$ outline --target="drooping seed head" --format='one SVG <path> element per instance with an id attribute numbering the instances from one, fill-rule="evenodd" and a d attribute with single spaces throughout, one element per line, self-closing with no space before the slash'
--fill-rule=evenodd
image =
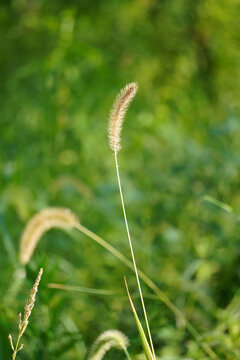
<path id="1" fill-rule="evenodd" d="M 78 224 L 79 222 L 76 215 L 66 208 L 56 207 L 50 207 L 41 211 L 32 217 L 27 224 L 22 234 L 20 242 L 20 253 L 19 255 L 21 264 L 25 264 L 28 263 L 39 241 L 45 232 L 53 228 L 70 229 L 74 227 L 74 225 Z"/>
<path id="2" fill-rule="evenodd" d="M 112 348 L 116 348 L 121 350 L 126 351 L 127 348 L 129 344 L 128 338 L 121 331 L 117 330 L 113 329 L 115 330 L 108 330 L 99 335 L 98 337 L 93 344 L 90 352 L 89 359 L 90 360 L 102 360 L 102 359 L 107 352 Z"/>
<path id="3" fill-rule="evenodd" d="M 109 131 L 108 129 L 109 144 L 110 148 L 116 153 L 121 149 L 120 138 L 123 121 L 127 110 L 136 93 L 138 88 L 137 83 L 133 82 L 125 86 L 120 92 L 117 96 L 114 103 L 110 114 L 109 121 Z"/>

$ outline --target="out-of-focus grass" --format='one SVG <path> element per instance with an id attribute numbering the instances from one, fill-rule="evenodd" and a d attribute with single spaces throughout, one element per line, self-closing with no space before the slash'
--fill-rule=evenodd
<path id="1" fill-rule="evenodd" d="M 137 261 L 145 272 L 158 284 L 213 347 L 221 359 L 239 358 L 240 327 L 239 314 L 240 252 L 238 218 L 202 200 L 204 194 L 232 207 L 238 215 L 240 207 L 239 183 L 240 151 L 239 107 L 240 87 L 239 4 L 235 1 L 155 1 L 151 0 L 80 2 L 14 0 L 1 2 L 0 20 L 1 28 L 0 48 L 0 140 L 1 144 L 0 169 L 0 359 L 11 358 L 7 336 L 16 326 L 18 312 L 23 308 L 26 294 L 42 265 L 45 270 L 35 310 L 25 339 L 24 359 L 83 359 L 93 340 L 105 329 L 118 328 L 128 335 L 131 342 L 130 354 L 139 354 L 142 350 L 127 299 L 62 291 L 48 288 L 48 283 L 62 283 L 66 285 L 108 290 L 118 293 L 124 290 L 123 275 L 127 276 L 132 289 L 135 285 L 134 275 L 106 251 L 79 234 L 81 241 L 76 242 L 60 231 L 52 230 L 45 235 L 27 268 L 22 269 L 14 256 L 18 254 L 19 238 L 26 222 L 34 213 L 48 206 L 70 207 L 79 217 L 80 221 L 129 257 L 111 153 L 108 149 L 106 129 L 108 112 L 116 92 L 129 81 L 139 82 L 138 95 L 127 116 L 124 126 L 123 147 L 119 159 L 128 215 L 135 247 Z M 203 352 L 185 328 L 161 302 L 146 297 L 157 355 L 162 359 L 187 357 L 203 360 Z M 138 313 L 141 303 L 135 301 Z"/>

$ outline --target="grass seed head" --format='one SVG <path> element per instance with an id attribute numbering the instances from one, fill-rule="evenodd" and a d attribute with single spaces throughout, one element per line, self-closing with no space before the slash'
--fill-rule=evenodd
<path id="1" fill-rule="evenodd" d="M 21 316 L 19 316 L 19 326 L 21 330 L 20 331 L 20 337 L 22 336 L 25 331 L 27 326 L 29 322 L 29 318 L 30 316 L 35 303 L 36 295 L 41 278 L 43 273 L 43 269 L 41 268 L 34 284 L 32 289 L 31 289 L 29 297 L 26 302 L 25 306 L 24 317 L 23 315 L 23 320 L 21 320 Z"/>
<path id="2" fill-rule="evenodd" d="M 99 336 L 95 341 L 92 346 L 91 352 L 90 353 L 89 360 L 101 360 L 105 355 L 111 348 L 116 348 L 122 350 L 126 352 L 129 343 L 128 339 L 125 334 L 118 330 L 108 330 L 99 335 Z"/>
<path id="3" fill-rule="evenodd" d="M 121 149 L 121 131 L 124 118 L 127 110 L 137 91 L 138 85 L 134 82 L 125 86 L 120 92 L 117 96 L 114 103 L 110 114 L 109 121 L 109 132 L 108 130 L 109 144 L 110 148 L 116 153 Z"/>
<path id="4" fill-rule="evenodd" d="M 25 307 L 24 313 L 23 320 L 22 319 L 21 313 L 19 314 L 18 319 L 18 327 L 19 329 L 17 341 L 15 346 L 14 346 L 12 338 L 12 337 L 9 333 L 8 337 L 10 344 L 11 347 L 13 351 L 12 355 L 12 359 L 15 360 L 18 352 L 22 350 L 24 345 L 20 344 L 20 340 L 26 329 L 29 322 L 29 318 L 33 309 L 35 302 L 36 296 L 38 289 L 39 284 L 43 273 L 43 269 L 41 268 L 33 286 L 33 288 L 31 289 L 29 297 L 26 302 Z"/>
<path id="5" fill-rule="evenodd" d="M 19 256 L 20 258 L 20 262 L 24 265 L 28 263 L 37 245 L 43 234 L 52 228 L 69 229 L 73 228 L 75 224 L 79 224 L 79 221 L 75 214 L 73 214 L 70 210 L 66 208 L 56 207 L 50 207 L 41 211 L 32 217 L 27 224 L 22 234 L 20 241 L 20 252 Z"/>

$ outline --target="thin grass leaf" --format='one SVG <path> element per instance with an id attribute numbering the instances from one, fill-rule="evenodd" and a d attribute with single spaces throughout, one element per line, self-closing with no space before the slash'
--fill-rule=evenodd
<path id="1" fill-rule="evenodd" d="M 92 295 L 96 295 L 103 296 L 101 295 L 112 296 L 117 296 L 118 299 L 126 300 L 125 293 L 126 292 L 120 292 L 102 289 L 87 288 L 74 285 L 66 285 L 59 283 L 48 283 L 48 287 L 53 289 L 74 292 L 79 292 Z M 148 293 L 145 293 L 144 296 L 146 298 L 155 300 L 159 300 L 159 297 L 156 295 Z M 137 293 L 136 293 L 131 297 L 134 298 L 138 298 L 141 296 Z"/>
<path id="2" fill-rule="evenodd" d="M 208 195 L 204 195 L 203 198 L 203 200 L 208 202 L 227 212 L 232 214 L 236 215 L 236 213 L 232 207 L 227 204 L 224 203 Z"/>
<path id="3" fill-rule="evenodd" d="M 139 319 L 136 311 L 132 300 L 130 295 L 127 283 L 125 276 L 124 278 L 125 284 L 129 300 L 132 310 L 134 315 L 138 330 L 141 340 L 144 352 L 147 360 L 154 360 L 153 353 L 152 355 L 151 349 L 148 342 L 145 334 L 143 328 Z"/>
<path id="4" fill-rule="evenodd" d="M 49 282 L 48 287 L 54 289 L 58 289 L 68 291 L 75 291 L 88 294 L 95 295 L 100 295 L 100 296 L 104 295 L 108 296 L 117 295 L 117 293 L 113 291 L 102 289 L 98 289 L 81 287 L 72 285 L 67 285 L 55 283 L 50 283 Z"/>

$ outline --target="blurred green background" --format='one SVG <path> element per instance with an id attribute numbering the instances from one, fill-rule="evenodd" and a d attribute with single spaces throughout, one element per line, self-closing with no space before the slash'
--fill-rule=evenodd
<path id="1" fill-rule="evenodd" d="M 59 230 L 51 230 L 44 236 L 25 270 L 20 266 L 18 258 L 19 239 L 26 223 L 37 211 L 49 206 L 68 207 L 77 214 L 84 225 L 101 236 L 129 257 L 129 252 L 118 192 L 112 152 L 108 149 L 107 130 L 108 114 L 116 94 L 127 82 L 138 81 L 139 91 L 127 115 L 124 125 L 119 162 L 128 215 L 138 264 L 174 302 L 192 324 L 209 343 L 220 359 L 240 359 L 240 242 L 238 217 L 202 199 L 205 194 L 232 206 L 238 215 L 240 208 L 240 130 L 239 126 L 240 106 L 240 2 L 236 0 L 173 0 L 106 0 L 92 1 L 2 0 L 0 7 L 0 146 L 1 150 L 0 163 L 0 359 L 10 359 L 11 351 L 7 337 L 8 333 L 17 334 L 17 313 L 23 310 L 26 297 L 40 267 L 45 267 L 36 305 L 23 341 L 25 345 L 19 359 L 84 359 L 91 344 L 101 332 L 110 328 L 119 328 L 130 338 L 132 358 L 143 359 L 142 350 L 135 323 L 124 289 L 123 276 L 127 276 L 132 294 L 136 294 L 135 275 L 110 254 L 86 237 L 74 231 L 69 235 Z M 162 302 L 149 296 L 151 292 L 143 285 L 154 342 L 159 359 L 170 360 L 189 358 L 208 359 L 195 339 Z M 47 288 L 49 282 L 111 290 L 121 295 L 96 296 Z M 123 354 L 112 351 L 106 358 L 123 358 Z M 139 299 L 135 298 L 137 309 L 141 311 Z"/>

